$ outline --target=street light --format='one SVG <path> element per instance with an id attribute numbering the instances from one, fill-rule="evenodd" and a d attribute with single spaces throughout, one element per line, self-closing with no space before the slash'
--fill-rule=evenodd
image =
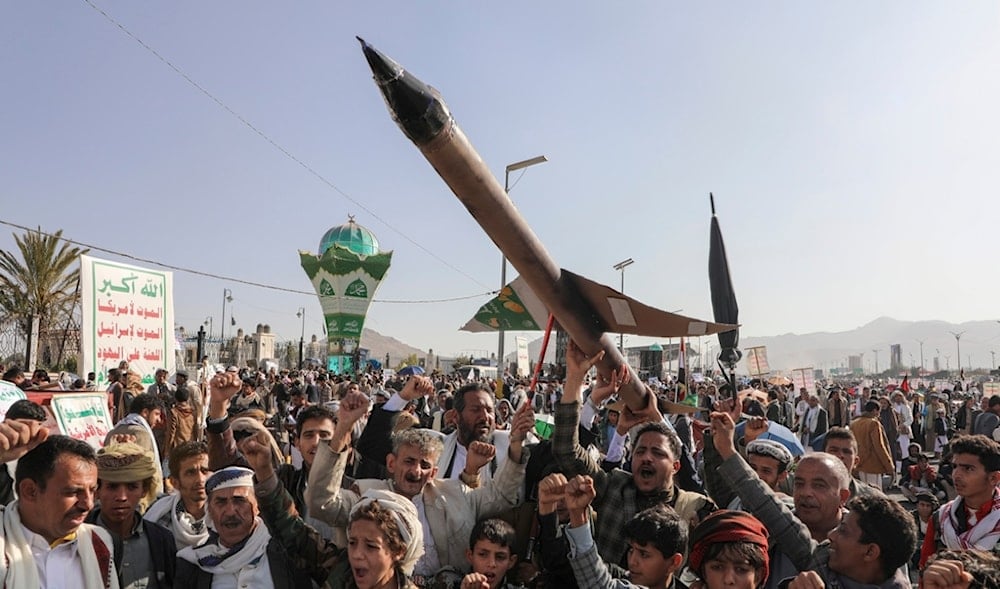
<path id="1" fill-rule="evenodd" d="M 208 338 L 211 339 L 213 328 L 213 317 L 210 316 L 206 318 L 206 319 L 203 323 L 203 325 L 205 325 L 209 326 L 209 331 Z"/>
<path id="2" fill-rule="evenodd" d="M 918 377 L 924 370 L 924 360 L 923 345 L 925 340 L 914 340 L 919 343 L 920 347 L 920 356 L 921 360 L 920 367 L 920 371 L 918 371 Z"/>
<path id="3" fill-rule="evenodd" d="M 300 307 L 296 315 L 296 316 L 301 318 L 302 322 L 302 329 L 300 337 L 299 350 L 299 367 L 300 371 L 303 367 L 303 361 L 304 357 L 303 353 L 304 349 L 304 335 L 305 315 L 305 311 L 304 307 Z"/>
<path id="4" fill-rule="evenodd" d="M 624 295 L 624 274 L 625 268 L 635 263 L 631 257 L 614 265 L 613 269 L 621 271 L 621 291 Z M 620 340 L 619 345 L 620 351 L 624 356 L 624 334 L 620 332 Z"/>
<path id="5" fill-rule="evenodd" d="M 224 344 L 225 313 L 226 303 L 233 301 L 232 293 L 230 289 L 224 289 L 223 305 L 222 310 L 222 319 L 220 329 L 220 338 Z"/>
<path id="6" fill-rule="evenodd" d="M 961 375 L 961 365 L 960 342 L 960 338 L 965 333 L 964 331 L 958 333 L 952 332 L 948 332 L 956 338 L 957 353 L 957 364 L 959 368 Z"/>
<path id="7" fill-rule="evenodd" d="M 504 192 L 509 196 L 509 176 L 511 172 L 527 168 L 548 161 L 546 156 L 542 155 L 510 164 L 505 167 L 505 175 Z M 498 382 L 502 380 L 504 372 L 504 363 L 505 333 L 501 326 L 498 332 L 498 351 L 497 355 L 498 377 Z M 506 257 L 502 252 L 501 278 L 500 285 L 501 292 L 506 285 L 506 279 L 507 261 Z"/>
<path id="8" fill-rule="evenodd" d="M 877 349 L 873 349 L 872 351 L 875 355 L 874 364 L 874 369 L 876 377 L 879 373 L 878 368 L 878 356 L 879 350 Z"/>

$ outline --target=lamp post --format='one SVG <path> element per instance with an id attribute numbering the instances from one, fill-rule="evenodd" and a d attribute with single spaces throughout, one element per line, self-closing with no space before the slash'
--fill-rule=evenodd
<path id="1" fill-rule="evenodd" d="M 298 366 L 300 370 L 303 368 L 304 352 L 304 335 L 305 315 L 305 311 L 304 307 L 300 307 L 296 315 L 296 316 L 301 318 L 302 325 L 299 346 L 299 361 Z"/>
<path id="2" fill-rule="evenodd" d="M 957 365 L 961 374 L 961 364 L 960 341 L 961 336 L 965 333 L 964 331 L 956 333 L 954 332 L 948 332 L 956 338 L 957 353 L 956 357 L 957 359 Z"/>
<path id="3" fill-rule="evenodd" d="M 225 313 L 226 305 L 227 302 L 232 302 L 233 300 L 232 293 L 230 289 L 224 289 L 223 303 L 222 310 L 222 319 L 220 329 L 220 338 L 224 344 Z"/>
<path id="4" fill-rule="evenodd" d="M 625 268 L 635 263 L 632 258 L 628 258 L 614 265 L 612 268 L 621 272 L 621 291 L 624 295 L 624 274 Z M 620 332 L 620 338 L 619 347 L 622 354 L 624 357 L 624 334 Z"/>
<path id="5" fill-rule="evenodd" d="M 918 377 L 924 370 L 924 362 L 923 345 L 925 340 L 916 340 L 920 346 L 920 358 L 921 360 L 920 365 L 920 369 L 918 372 Z"/>
<path id="6" fill-rule="evenodd" d="M 213 328 L 213 316 L 208 316 L 203 323 L 203 325 L 209 326 L 208 339 L 211 339 Z"/>
<path id="7" fill-rule="evenodd" d="M 878 355 L 879 351 L 878 349 L 874 349 L 871 351 L 875 354 L 874 365 L 874 370 L 876 377 L 879 373 L 878 368 Z"/>
<path id="8" fill-rule="evenodd" d="M 509 195 L 509 176 L 511 172 L 527 168 L 548 161 L 546 156 L 542 155 L 524 160 L 507 165 L 505 169 L 505 175 L 504 192 Z M 501 327 L 498 332 L 498 351 L 497 355 L 498 381 L 501 381 L 504 373 L 503 361 L 505 344 L 505 332 Z M 507 261 L 506 257 L 502 252 L 501 276 L 500 287 L 501 291 L 506 285 L 506 279 Z"/>

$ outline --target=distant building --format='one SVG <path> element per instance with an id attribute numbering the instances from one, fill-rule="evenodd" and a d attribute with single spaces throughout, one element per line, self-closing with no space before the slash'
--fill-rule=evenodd
<path id="1" fill-rule="evenodd" d="M 899 344 L 892 344 L 890 347 L 890 370 L 895 373 L 903 368 L 902 362 L 901 345 Z"/>
<path id="2" fill-rule="evenodd" d="M 863 372 L 863 357 L 860 355 L 848 355 L 848 370 L 852 373 L 859 372 Z"/>

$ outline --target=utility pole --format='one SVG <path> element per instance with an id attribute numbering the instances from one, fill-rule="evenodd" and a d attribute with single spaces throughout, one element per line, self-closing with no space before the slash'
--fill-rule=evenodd
<path id="1" fill-rule="evenodd" d="M 878 355 L 879 351 L 878 349 L 874 349 L 871 351 L 875 354 L 874 365 L 875 369 L 874 370 L 876 377 L 879 373 L 878 366 Z"/>

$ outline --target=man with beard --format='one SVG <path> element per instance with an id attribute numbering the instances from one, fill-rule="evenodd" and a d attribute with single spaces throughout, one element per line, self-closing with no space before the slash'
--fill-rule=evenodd
<path id="1" fill-rule="evenodd" d="M 507 431 L 495 431 L 494 394 L 480 383 L 471 383 L 460 388 L 456 391 L 453 401 L 457 430 L 444 438 L 444 447 L 438 463 L 438 469 L 444 479 L 458 479 L 465 466 L 469 445 L 475 441 L 491 444 L 496 448 L 496 456 L 485 469 L 480 472 L 480 477 L 484 483 L 492 480 L 494 475 L 507 459 L 508 451 L 511 442 Z"/>
<path id="2" fill-rule="evenodd" d="M 204 587 L 253 587 L 289 589 L 311 586 L 310 578 L 304 571 L 294 568 L 291 560 L 278 541 L 273 539 L 259 515 L 258 505 L 253 486 L 253 470 L 241 467 L 229 467 L 214 473 L 206 483 L 209 516 L 215 525 L 206 542 L 196 547 L 187 547 L 177 553 L 177 565 L 175 587 L 197 588 Z"/>
<path id="3" fill-rule="evenodd" d="M 119 443 L 106 446 L 97 452 L 98 496 L 100 504 L 91 511 L 86 520 L 90 524 L 98 525 L 110 532 L 114 544 L 115 564 L 122 589 L 165 589 L 173 587 L 177 548 L 172 533 L 160 525 L 143 519 L 139 511 L 140 502 L 144 497 L 149 504 L 156 495 L 154 458 L 150 452 L 132 443 Z"/>
<path id="4" fill-rule="evenodd" d="M 174 491 L 158 500 L 145 512 L 144 519 L 157 523 L 171 531 L 178 547 L 183 548 L 200 544 L 208 538 L 205 482 L 212 473 L 209 467 L 207 443 L 201 441 L 188 441 L 174 448 L 169 457 L 170 478 Z"/>
<path id="5" fill-rule="evenodd" d="M 516 505 L 524 480 L 528 451 L 522 448 L 527 432 L 534 427 L 534 415 L 530 404 L 524 404 L 513 418 L 507 460 L 502 461 L 492 482 L 479 485 L 477 479 L 494 457 L 496 449 L 487 443 L 473 440 L 469 445 L 459 480 L 436 479 L 442 446 L 441 434 L 427 429 L 407 429 L 393 435 L 393 448 L 386 460 L 390 479 L 358 479 L 349 490 L 342 487 L 351 431 L 354 423 L 366 413 L 369 401 L 363 393 L 351 393 L 342 399 L 338 423 L 332 441 L 319 447 L 306 494 L 309 508 L 313 516 L 337 528 L 346 528 L 351 510 L 366 491 L 372 489 L 390 490 L 410 499 L 417 507 L 423 529 L 425 553 L 416 565 L 415 575 L 431 576 L 447 565 L 463 571 L 468 567 L 466 552 L 472 527 L 478 519 L 493 516 Z"/>
<path id="6" fill-rule="evenodd" d="M 646 392 L 650 397 L 646 410 L 637 413 L 624 406 L 618 422 L 618 434 L 625 435 L 633 426 L 640 426 L 634 440 L 630 473 L 618 468 L 606 473 L 580 444 L 578 428 L 581 409 L 581 393 L 586 373 L 603 358 L 603 351 L 590 358 L 571 340 L 566 352 L 567 370 L 566 386 L 562 398 L 556 406 L 552 448 L 558 465 L 567 478 L 579 475 L 592 477 L 597 494 L 593 504 L 600 515 L 596 521 L 595 538 L 600 556 L 607 562 L 624 566 L 629 546 L 624 531 L 626 524 L 639 512 L 658 505 L 667 505 L 673 508 L 685 522 L 694 525 L 717 508 L 711 499 L 700 494 L 682 490 L 675 484 L 674 475 L 679 469 L 682 444 L 676 433 L 664 421 L 650 390 Z M 627 366 L 621 374 L 601 375 L 591 394 L 601 398 L 611 389 L 615 392 L 628 377 Z"/>
<path id="7" fill-rule="evenodd" d="M 793 495 L 795 511 L 791 511 L 753 471 L 736 451 L 734 439 L 735 424 L 730 413 L 716 412 L 711 415 L 713 441 L 723 461 L 718 470 L 725 481 L 736 490 L 746 510 L 758 518 L 771 532 L 771 545 L 781 549 L 778 559 L 771 558 L 772 568 L 766 587 L 778 587 L 782 580 L 794 576 L 791 587 L 878 587 L 888 589 L 910 588 L 909 580 L 900 568 L 908 561 L 916 544 L 916 532 L 912 517 L 897 503 L 883 496 L 854 497 L 847 505 L 848 512 L 843 516 L 843 509 L 848 498 L 849 473 L 839 460 L 829 454 L 815 453 L 802 457 L 796 470 Z"/>

